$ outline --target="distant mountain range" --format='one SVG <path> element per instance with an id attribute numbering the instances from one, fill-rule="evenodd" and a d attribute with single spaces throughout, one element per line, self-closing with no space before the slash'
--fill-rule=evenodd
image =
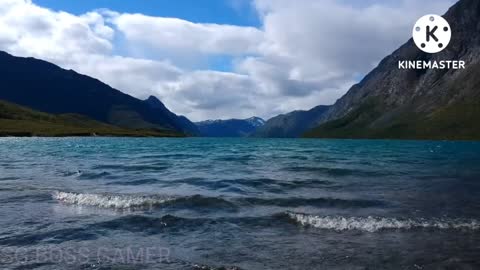
<path id="1" fill-rule="evenodd" d="M 249 136 L 266 123 L 262 118 L 256 117 L 252 117 L 247 119 L 239 119 L 217 120 L 209 120 L 195 123 L 200 131 L 200 135 L 206 137 L 245 137 Z"/>
<path id="2" fill-rule="evenodd" d="M 445 50 L 436 54 L 427 54 L 417 48 L 412 39 L 386 58 L 359 83 L 355 85 L 333 105 L 315 113 L 303 112 L 295 112 L 273 118 L 260 130 L 254 136 L 267 136 L 281 137 L 285 135 L 325 138 L 388 138 L 411 139 L 480 139 L 480 0 L 460 0 L 443 17 L 450 23 L 453 35 L 451 42 Z M 451 60 L 465 60 L 466 70 L 443 70 L 439 69 L 419 70 L 404 70 L 398 68 L 398 60 L 415 60 L 430 61 Z"/>
<path id="3" fill-rule="evenodd" d="M 288 138 L 300 137 L 308 130 L 314 128 L 321 120 L 323 115 L 329 108 L 329 106 L 323 106 L 321 105 L 307 111 L 294 111 L 287 114 L 279 115 L 270 119 L 262 126 L 258 128 L 251 136 L 258 137 L 265 137 Z"/>
<path id="4" fill-rule="evenodd" d="M 178 116 L 171 112 L 155 97 L 151 97 L 146 100 L 140 100 L 114 89 L 98 80 L 75 72 L 71 70 L 66 70 L 48 62 L 31 58 L 16 57 L 0 51 L 0 99 L 13 103 L 28 107 L 34 110 L 51 114 L 76 114 L 85 116 L 94 120 L 125 129 L 137 130 L 141 129 L 146 130 L 168 131 L 179 132 L 191 135 L 198 135 L 199 131 L 194 124 L 184 117 Z"/>

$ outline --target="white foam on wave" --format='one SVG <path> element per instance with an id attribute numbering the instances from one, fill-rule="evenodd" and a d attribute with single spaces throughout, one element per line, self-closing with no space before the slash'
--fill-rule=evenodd
<path id="1" fill-rule="evenodd" d="M 104 208 L 110 208 L 123 209 L 145 207 L 151 207 L 161 205 L 165 203 L 176 199 L 172 197 L 157 197 L 125 195 L 105 194 L 99 194 L 79 193 L 56 191 L 52 195 L 54 199 L 55 199 L 63 203 L 76 205 L 87 206 L 92 206 Z"/>
<path id="2" fill-rule="evenodd" d="M 290 218 L 302 225 L 306 226 L 310 226 L 321 229 L 325 229 L 339 231 L 354 230 L 358 230 L 370 232 L 374 232 L 382 230 L 405 230 L 417 228 L 451 229 L 461 229 L 476 230 L 480 229 L 480 223 L 476 220 L 465 221 L 452 219 L 417 220 L 409 219 L 402 219 L 379 217 L 353 217 L 331 216 L 318 216 L 299 213 L 291 213 L 287 213 Z"/>

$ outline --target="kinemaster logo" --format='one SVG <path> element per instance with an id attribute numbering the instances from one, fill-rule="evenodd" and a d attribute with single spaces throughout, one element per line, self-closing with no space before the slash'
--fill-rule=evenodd
<path id="1" fill-rule="evenodd" d="M 421 50 L 427 53 L 437 53 L 443 50 L 447 47 L 450 42 L 452 34 L 451 33 L 451 29 L 449 23 L 445 19 L 440 16 L 436 15 L 425 15 L 418 20 L 415 25 L 413 29 L 413 39 L 417 47 Z"/>
<path id="2" fill-rule="evenodd" d="M 452 38 L 452 30 L 448 21 L 439 15 L 430 14 L 420 17 L 413 26 L 412 34 L 413 40 L 418 49 L 428 54 L 436 54 L 446 49 Z M 398 63 L 398 69 L 465 69 L 465 61 L 450 59 L 442 59 L 433 61 L 418 60 L 414 61 L 400 60 Z"/>

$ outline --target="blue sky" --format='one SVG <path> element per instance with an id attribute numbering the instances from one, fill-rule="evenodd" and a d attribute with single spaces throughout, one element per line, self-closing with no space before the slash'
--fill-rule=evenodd
<path id="1" fill-rule="evenodd" d="M 208 23 L 229 24 L 245 26 L 259 26 L 260 22 L 255 10 L 250 0 L 72 0 L 32 0 L 36 4 L 56 10 L 66 11 L 77 15 L 100 8 L 107 8 L 118 12 L 135 13 L 140 13 L 151 16 L 170 17 L 181 18 L 192 22 L 203 23 Z"/>

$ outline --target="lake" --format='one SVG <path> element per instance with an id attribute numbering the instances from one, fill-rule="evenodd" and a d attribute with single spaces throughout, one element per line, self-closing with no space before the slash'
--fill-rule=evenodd
<path id="1" fill-rule="evenodd" d="M 480 268 L 480 142 L 365 140 L 254 139 L 211 138 L 0 138 L 0 264 L 7 269 L 390 269 Z"/>

